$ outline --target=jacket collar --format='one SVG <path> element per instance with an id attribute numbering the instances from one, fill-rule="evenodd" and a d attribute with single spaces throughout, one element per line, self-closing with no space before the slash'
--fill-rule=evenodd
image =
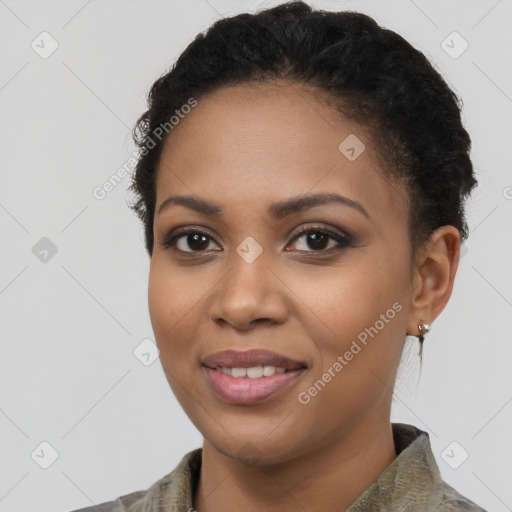
<path id="1" fill-rule="evenodd" d="M 414 426 L 401 423 L 391 423 L 397 457 L 380 475 L 377 480 L 359 496 L 346 512 L 367 512 L 373 510 L 393 512 L 416 510 L 435 510 L 443 498 L 443 483 L 431 448 L 428 434 Z M 173 471 L 157 482 L 149 491 L 147 498 L 151 505 L 150 511 L 180 512 L 193 510 L 193 500 L 200 473 L 202 454 L 202 448 L 198 448 L 186 454 Z"/>

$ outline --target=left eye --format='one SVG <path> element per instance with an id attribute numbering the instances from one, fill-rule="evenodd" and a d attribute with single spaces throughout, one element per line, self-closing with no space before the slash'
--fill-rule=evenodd
<path id="1" fill-rule="evenodd" d="M 328 230 L 316 228 L 306 228 L 299 233 L 293 240 L 293 241 L 305 238 L 306 240 L 305 245 L 316 249 L 312 251 L 305 250 L 304 252 L 320 252 L 327 249 L 338 248 L 342 248 L 350 245 L 349 237 L 332 232 Z M 329 239 L 336 242 L 333 246 L 327 247 Z"/>
<path id="2" fill-rule="evenodd" d="M 306 228 L 301 230 L 293 237 L 292 242 L 297 240 L 304 239 L 303 245 L 314 250 L 299 249 L 299 252 L 323 252 L 330 249 L 341 249 L 351 245 L 351 240 L 349 236 L 340 234 L 322 228 Z M 184 253 L 199 253 L 208 250 L 211 241 L 215 243 L 211 236 L 203 232 L 195 230 L 190 230 L 169 236 L 159 244 L 165 249 L 174 246 L 177 251 Z M 329 240 L 336 242 L 329 247 Z"/>

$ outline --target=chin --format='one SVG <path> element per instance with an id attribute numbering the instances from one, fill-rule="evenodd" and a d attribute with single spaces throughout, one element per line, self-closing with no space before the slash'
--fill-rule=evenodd
<path id="1" fill-rule="evenodd" d="M 265 431 L 258 437 L 252 435 L 245 430 L 244 434 L 230 436 L 224 431 L 216 433 L 222 437 L 208 437 L 204 436 L 207 441 L 216 451 L 229 458 L 240 462 L 247 466 L 267 466 L 287 462 L 304 453 L 311 449 L 310 443 L 306 439 L 293 441 L 289 435 L 285 436 L 275 436 Z"/>

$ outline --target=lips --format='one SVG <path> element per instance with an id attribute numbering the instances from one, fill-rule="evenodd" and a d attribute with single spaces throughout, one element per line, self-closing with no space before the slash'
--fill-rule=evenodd
<path id="1" fill-rule="evenodd" d="M 294 385 L 305 371 L 307 367 L 305 363 L 268 350 L 258 349 L 253 349 L 245 351 L 229 350 L 213 353 L 202 360 L 204 373 L 210 388 L 218 398 L 225 402 L 236 405 L 249 405 L 261 402 L 279 394 Z M 238 373 L 247 368 L 247 376 L 234 376 L 234 372 Z"/>
<path id="2" fill-rule="evenodd" d="M 287 369 L 288 370 L 295 370 L 307 367 L 306 363 L 292 359 L 280 354 L 271 351 L 260 349 L 253 349 L 245 351 L 228 350 L 217 352 L 206 356 L 202 361 L 203 365 L 213 369 L 217 369 L 222 367 L 226 368 L 248 368 L 258 366 L 273 366 Z"/>

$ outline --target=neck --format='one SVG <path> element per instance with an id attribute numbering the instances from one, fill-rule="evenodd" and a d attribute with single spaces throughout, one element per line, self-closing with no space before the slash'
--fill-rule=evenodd
<path id="1" fill-rule="evenodd" d="M 321 510 L 325 512 L 339 512 L 348 508 L 378 477 L 386 467 L 396 459 L 391 424 L 387 422 L 370 422 L 353 430 L 341 439 L 337 438 L 312 451 L 281 463 L 267 466 L 247 466 L 238 460 L 222 455 L 212 444 L 205 440 L 203 444 L 201 472 L 194 500 L 194 509 L 198 512 L 212 512 L 220 510 L 231 512 L 243 510 L 278 510 L 282 512 L 294 512 L 298 509 L 309 510 Z"/>

